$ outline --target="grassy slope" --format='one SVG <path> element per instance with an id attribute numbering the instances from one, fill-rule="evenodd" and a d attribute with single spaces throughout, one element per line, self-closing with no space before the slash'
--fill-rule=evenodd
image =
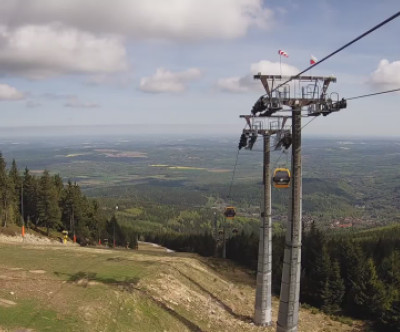
<path id="1" fill-rule="evenodd" d="M 98 249 L 49 245 L 5 244 L 0 244 L 0 330 L 11 331 L 24 328 L 34 331 L 228 331 L 273 331 L 273 328 L 258 328 L 251 323 L 254 303 L 254 277 L 244 270 L 227 261 L 202 258 L 192 254 L 168 253 L 163 249 L 141 244 L 139 251 Z M 319 313 L 301 310 L 299 331 L 360 331 L 358 322 L 352 326 L 341 324 Z M 276 321 L 278 301 L 273 299 L 273 320 Z"/>

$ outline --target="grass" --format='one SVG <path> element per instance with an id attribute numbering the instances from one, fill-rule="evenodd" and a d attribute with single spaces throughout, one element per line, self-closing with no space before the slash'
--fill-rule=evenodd
<path id="1" fill-rule="evenodd" d="M 114 252 L 103 250 L 105 253 L 98 254 L 94 253 L 87 254 L 83 254 L 81 250 L 64 250 L 64 247 L 56 248 L 59 250 L 48 250 L 48 247 L 36 247 L 30 250 L 24 250 L 24 254 L 22 255 L 19 247 L 14 247 L 6 246 L 1 248 L 2 256 L 2 264 L 6 265 L 22 266 L 28 270 L 44 270 L 54 275 L 63 280 L 76 281 L 71 279 L 77 274 L 82 273 L 95 273 L 97 280 L 116 280 L 114 282 L 125 281 L 127 277 L 138 279 L 145 274 L 151 263 L 147 262 L 139 262 L 131 263 L 125 258 L 118 256 L 118 252 Z"/>
<path id="2" fill-rule="evenodd" d="M 135 296 L 131 294 L 141 278 L 154 274 L 156 269 L 156 262 L 145 259 L 147 255 L 143 255 L 141 260 L 133 261 L 125 251 L 97 250 L 87 250 L 80 248 L 66 248 L 65 247 L 0 245 L 0 251 L 2 255 L 2 260 L 0 273 L 6 281 L 6 290 L 16 295 L 18 305 L 6 308 L 0 307 L 1 317 L 10 317 L 6 320 L 1 319 L 0 326 L 7 328 L 32 328 L 36 331 L 96 331 L 102 327 L 106 331 L 155 331 L 164 324 L 154 319 L 153 315 L 166 322 L 169 315 L 150 299 L 140 294 Z M 137 317 L 142 317 L 147 323 L 134 324 L 136 329 L 132 329 L 132 321 L 136 321 Z M 98 321 L 95 328 L 89 327 L 88 322 Z M 112 315 L 118 316 L 117 321 L 113 321 Z M 143 324 L 151 326 L 147 330 Z M 149 315 L 152 319 L 144 319 Z M 23 315 L 24 319 L 16 318 Z M 0 298 L 5 296 L 0 292 Z"/>
<path id="3" fill-rule="evenodd" d="M 39 331 L 67 331 L 75 329 L 79 325 L 77 319 L 72 315 L 68 315 L 46 308 L 45 304 L 29 299 L 20 301 L 16 306 L 5 308 L 0 306 L 1 325 L 6 328 L 16 328 L 21 327 L 33 329 Z"/>
<path id="4" fill-rule="evenodd" d="M 0 292 L 0 299 L 14 301 L 16 305 L 5 307 L 0 305 L 0 329 L 31 329 L 35 331 L 134 331 L 142 332 L 165 331 L 261 331 L 252 322 L 254 306 L 254 275 L 226 260 L 211 258 L 201 258 L 193 254 L 177 253 L 168 253 L 162 248 L 140 244 L 140 251 L 124 250 L 116 250 L 56 245 L 0 244 L 0 278 L 2 285 Z M 314 314 L 307 310 L 302 309 L 299 331 L 351 331 L 350 327 L 319 312 Z M 277 320 L 278 300 L 273 298 L 273 321 Z M 274 331 L 273 326 L 262 331 Z"/>
<path id="5" fill-rule="evenodd" d="M 125 213 L 132 217 L 136 217 L 140 215 L 141 213 L 142 215 L 143 209 L 139 208 L 132 207 L 132 208 L 127 209 L 123 211 Z"/>

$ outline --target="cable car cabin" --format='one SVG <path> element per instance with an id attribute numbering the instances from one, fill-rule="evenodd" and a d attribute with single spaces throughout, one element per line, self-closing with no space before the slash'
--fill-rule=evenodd
<path id="1" fill-rule="evenodd" d="M 235 217 L 236 213 L 235 208 L 231 206 L 229 206 L 225 208 L 224 215 L 227 219 L 233 219 Z"/>
<path id="2" fill-rule="evenodd" d="M 289 169 L 285 168 L 278 168 L 274 170 L 272 181 L 273 181 L 273 186 L 277 188 L 286 188 L 290 187 L 291 175 Z"/>

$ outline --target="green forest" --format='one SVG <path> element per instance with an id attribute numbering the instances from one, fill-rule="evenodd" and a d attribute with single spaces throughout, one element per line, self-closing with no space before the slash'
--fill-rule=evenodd
<path id="1" fill-rule="evenodd" d="M 75 239 L 82 245 L 99 243 L 103 239 L 115 239 L 115 244 L 121 246 L 129 245 L 132 249 L 136 246 L 137 236 L 132 229 L 119 225 L 115 215 L 101 209 L 98 202 L 94 199 L 88 199 L 81 191 L 80 186 L 69 181 L 66 185 L 58 174 L 52 175 L 46 170 L 39 176 L 32 175 L 27 166 L 21 175 L 14 159 L 9 169 L 7 169 L 5 160 L 0 152 L 0 190 L 1 204 L 0 209 L 1 221 L 3 228 L 13 224 L 20 226 L 25 225 L 49 236 L 51 231 L 61 232 L 67 230 L 70 238 Z"/>

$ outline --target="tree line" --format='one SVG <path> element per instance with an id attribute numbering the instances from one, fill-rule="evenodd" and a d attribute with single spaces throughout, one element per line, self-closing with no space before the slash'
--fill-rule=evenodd
<path id="1" fill-rule="evenodd" d="M 0 154 L 0 214 L 2 227 L 6 227 L 13 224 L 20 226 L 24 225 L 38 230 L 43 228 L 48 236 L 52 230 L 60 231 L 67 230 L 71 238 L 75 236 L 79 244 L 91 244 L 98 243 L 107 239 L 109 243 L 113 243 L 114 237 L 116 246 L 124 246 L 128 245 L 133 248 L 137 245 L 137 235 L 132 229 L 120 226 L 114 213 L 110 218 L 110 214 L 101 209 L 97 200 L 87 198 L 81 191 L 79 185 L 70 181 L 64 184 L 62 178 L 57 174 L 51 176 L 48 170 L 44 170 L 40 176 L 36 176 L 26 167 L 21 175 L 18 169 L 17 164 L 13 159 L 9 170 L 1 153 Z"/>

